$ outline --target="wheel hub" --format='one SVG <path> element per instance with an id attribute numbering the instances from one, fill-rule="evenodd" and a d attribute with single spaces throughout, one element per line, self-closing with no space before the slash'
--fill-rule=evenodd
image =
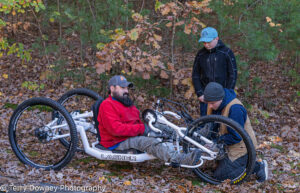
<path id="1" fill-rule="evenodd" d="M 36 131 L 34 132 L 36 137 L 38 138 L 40 142 L 45 143 L 50 141 L 50 136 L 49 138 L 48 132 L 47 132 L 42 128 L 38 128 L 34 130 Z"/>

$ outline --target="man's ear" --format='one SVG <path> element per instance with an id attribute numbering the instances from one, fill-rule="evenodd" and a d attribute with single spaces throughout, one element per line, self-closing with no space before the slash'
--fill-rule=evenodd
<path id="1" fill-rule="evenodd" d="M 113 85 L 109 87 L 110 91 L 111 95 L 115 89 L 115 87 Z"/>

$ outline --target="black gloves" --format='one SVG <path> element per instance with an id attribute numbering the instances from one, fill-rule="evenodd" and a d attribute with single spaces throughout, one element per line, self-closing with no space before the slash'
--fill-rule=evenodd
<path id="1" fill-rule="evenodd" d="M 145 125 L 145 129 L 143 135 L 144 136 L 148 136 L 148 135 L 151 131 L 150 127 L 146 124 L 143 125 Z"/>

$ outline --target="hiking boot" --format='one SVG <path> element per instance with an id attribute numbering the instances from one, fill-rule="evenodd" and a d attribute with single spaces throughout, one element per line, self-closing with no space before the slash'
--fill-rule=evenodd
<path id="1" fill-rule="evenodd" d="M 198 163 L 201 157 L 201 151 L 198 149 L 197 149 L 192 152 L 187 154 L 179 154 L 176 160 L 174 160 L 175 162 L 180 164 L 181 165 L 194 165 Z"/>
<path id="2" fill-rule="evenodd" d="M 268 164 L 266 160 L 261 161 L 263 162 L 259 162 L 260 166 L 259 172 L 258 170 L 256 174 L 257 178 L 257 182 L 261 183 L 267 180 L 268 178 Z"/>

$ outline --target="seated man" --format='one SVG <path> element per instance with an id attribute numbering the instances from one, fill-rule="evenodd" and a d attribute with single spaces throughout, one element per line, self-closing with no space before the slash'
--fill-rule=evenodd
<path id="1" fill-rule="evenodd" d="M 207 114 L 217 114 L 222 115 L 228 117 L 232 119 L 241 125 L 246 131 L 252 140 L 252 141 L 256 149 L 257 144 L 256 137 L 251 125 L 249 117 L 247 116 L 247 112 L 243 105 L 236 97 L 234 90 L 230 89 L 223 88 L 223 86 L 218 83 L 214 82 L 210 82 L 205 88 L 204 93 L 204 99 L 206 103 Z M 228 156 L 220 160 L 217 168 L 214 173 L 215 177 L 221 180 L 232 179 L 237 173 L 241 173 L 245 166 L 247 160 L 246 149 L 240 136 L 233 130 L 229 128 L 220 128 L 219 131 L 220 137 L 228 147 Z M 256 161 L 254 171 L 257 177 L 257 181 L 260 182 L 267 180 L 268 176 L 268 166 L 266 160 L 264 160 L 261 162 Z"/>
<path id="2" fill-rule="evenodd" d="M 143 152 L 146 152 L 166 162 L 178 163 L 185 165 L 193 165 L 199 161 L 201 154 L 200 150 L 195 150 L 195 151 L 187 154 L 179 153 L 173 149 L 169 148 L 166 144 L 161 142 L 157 139 L 152 137 L 146 137 L 150 130 L 148 126 L 141 121 L 139 115 L 140 113 L 131 100 L 128 93 L 128 87 L 133 87 L 132 83 L 127 81 L 125 77 L 120 75 L 116 75 L 111 78 L 108 83 L 110 96 L 104 100 L 100 106 L 98 115 L 99 129 L 101 136 L 100 144 L 106 148 L 113 150 L 125 150 L 133 148 Z"/>

